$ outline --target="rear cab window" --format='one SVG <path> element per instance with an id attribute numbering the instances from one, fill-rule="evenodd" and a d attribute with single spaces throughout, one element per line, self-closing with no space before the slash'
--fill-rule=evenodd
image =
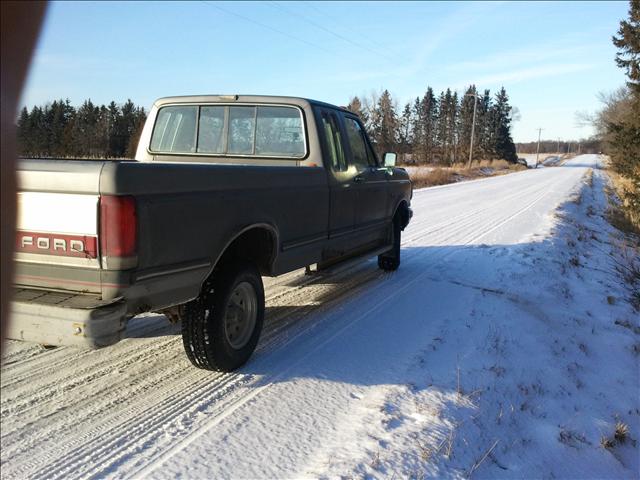
<path id="1" fill-rule="evenodd" d="M 177 106 L 162 108 L 158 113 L 151 142 L 151 150 L 162 152 L 169 152 L 194 153 L 196 142 L 196 125 L 198 108 L 193 106 Z"/>
<path id="2" fill-rule="evenodd" d="M 307 151 L 302 113 L 299 108 L 292 106 L 268 105 L 198 105 L 194 106 L 171 105 L 159 108 L 153 131 L 149 149 L 151 153 L 189 154 L 231 156 L 270 157 L 300 159 L 306 157 Z"/>
<path id="3" fill-rule="evenodd" d="M 221 154 L 226 151 L 225 118 L 226 114 L 224 106 L 201 106 L 200 111 L 198 130 L 198 145 L 197 152 L 202 153 Z"/>

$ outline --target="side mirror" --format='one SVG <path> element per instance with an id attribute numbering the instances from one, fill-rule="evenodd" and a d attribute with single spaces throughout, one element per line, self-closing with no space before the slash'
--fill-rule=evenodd
<path id="1" fill-rule="evenodd" d="M 384 166 L 387 167 L 393 167 L 396 165 L 397 153 L 387 152 L 384 156 Z"/>

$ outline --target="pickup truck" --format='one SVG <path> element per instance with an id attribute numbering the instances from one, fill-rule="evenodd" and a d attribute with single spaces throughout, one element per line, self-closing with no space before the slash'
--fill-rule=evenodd
<path id="1" fill-rule="evenodd" d="M 18 223 L 15 249 L 16 275 L 8 338 L 53 345 L 106 346 L 119 341 L 129 319 L 144 312 L 163 312 L 173 321 L 181 321 L 184 347 L 189 360 L 200 369 L 230 371 L 244 364 L 257 346 L 264 318 L 264 292 L 261 276 L 274 276 L 313 265 L 320 271 L 350 258 L 376 256 L 381 270 L 396 270 L 400 264 L 400 234 L 410 221 L 412 188 L 407 172 L 395 166 L 395 153 L 385 154 L 383 162 L 378 158 L 359 118 L 346 109 L 309 99 L 266 96 L 206 96 L 165 97 L 154 103 L 141 135 L 135 160 L 25 159 L 19 163 Z"/>

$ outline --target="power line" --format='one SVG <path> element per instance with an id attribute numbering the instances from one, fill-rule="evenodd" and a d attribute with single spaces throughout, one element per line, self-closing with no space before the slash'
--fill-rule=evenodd
<path id="1" fill-rule="evenodd" d="M 270 1 L 270 3 L 285 12 L 289 14 L 300 18 L 312 25 L 336 37 L 357 47 L 365 50 L 376 55 L 383 57 L 389 60 L 395 61 L 396 59 L 389 56 L 383 53 L 374 50 L 358 42 L 354 41 L 349 38 L 342 35 L 310 19 L 304 15 L 298 13 L 288 9 L 284 7 L 278 3 L 274 1 Z"/>
<path id="2" fill-rule="evenodd" d="M 205 4 L 209 6 L 217 9 L 227 14 L 232 15 L 254 24 L 270 30 L 287 37 L 298 41 L 319 49 L 331 54 L 335 53 L 321 46 L 303 39 L 280 30 L 268 25 L 232 11 L 211 3 L 205 0 L 200 0 Z"/>
<path id="3" fill-rule="evenodd" d="M 310 8 L 321 15 L 330 20 L 334 23 L 338 24 L 342 23 L 343 28 L 345 24 L 331 15 L 328 14 L 324 11 L 314 6 L 312 2 L 307 1 L 304 2 L 306 7 Z M 379 47 L 383 47 L 383 45 L 370 37 L 360 34 L 361 37 L 369 42 L 374 45 Z M 330 2 L 322 2 L 326 4 Z M 344 28 L 349 28 L 348 26 Z"/>

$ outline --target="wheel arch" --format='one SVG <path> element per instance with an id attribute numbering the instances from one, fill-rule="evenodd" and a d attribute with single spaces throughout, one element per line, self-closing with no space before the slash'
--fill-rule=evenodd
<path id="1" fill-rule="evenodd" d="M 400 216 L 401 223 L 401 227 L 403 230 L 407 226 L 409 222 L 411 217 L 409 205 L 406 199 L 401 199 L 398 203 L 394 211 L 392 218 L 395 218 L 396 214 Z"/>
<path id="2" fill-rule="evenodd" d="M 271 275 L 278 251 L 279 237 L 277 229 L 273 225 L 266 223 L 258 223 L 244 227 L 233 235 L 227 242 L 213 262 L 211 269 L 205 278 L 203 283 L 210 278 L 212 274 L 226 263 L 235 259 L 249 260 L 255 264 L 261 275 Z"/>

